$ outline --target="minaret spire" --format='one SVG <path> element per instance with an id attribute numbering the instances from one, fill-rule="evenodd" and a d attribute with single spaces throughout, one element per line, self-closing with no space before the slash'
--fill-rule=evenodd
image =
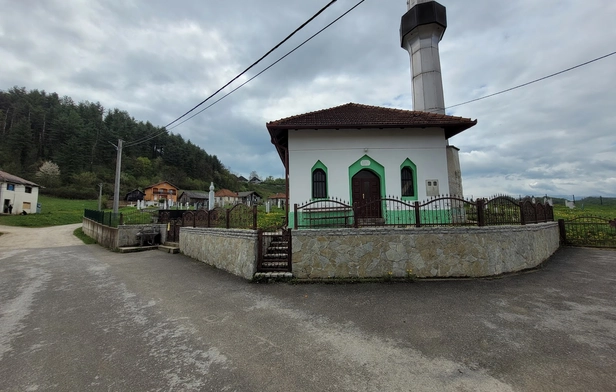
<path id="1" fill-rule="evenodd" d="M 408 11 L 402 18 L 400 31 L 402 47 L 408 51 L 411 59 L 413 103 L 414 110 L 445 114 L 444 98 L 438 45 L 444 34 L 447 24 L 445 7 L 433 0 L 407 0 Z"/>

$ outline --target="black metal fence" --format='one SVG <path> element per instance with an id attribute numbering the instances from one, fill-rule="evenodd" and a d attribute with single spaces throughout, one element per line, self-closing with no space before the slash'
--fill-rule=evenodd
<path id="1" fill-rule="evenodd" d="M 496 196 L 490 199 L 481 198 L 473 201 L 454 196 L 439 196 L 423 202 L 402 200 L 393 197 L 371 200 L 353 204 L 337 199 L 316 200 L 299 205 L 295 203 L 293 218 L 295 228 L 324 228 L 382 226 L 411 227 L 432 226 L 473 226 L 518 225 L 554 221 L 553 208 L 548 204 L 536 203 L 529 199 L 517 200 L 508 196 Z"/>
<path id="2" fill-rule="evenodd" d="M 123 217 L 122 213 L 105 212 L 105 211 L 90 210 L 86 209 L 84 212 L 84 217 L 107 226 L 113 227 L 117 227 L 123 223 Z"/>
<path id="3" fill-rule="evenodd" d="M 175 242 L 179 241 L 179 231 L 181 227 L 194 227 L 215 228 L 238 229 L 257 229 L 257 206 L 250 207 L 243 204 L 238 204 L 229 209 L 217 207 L 212 210 L 191 210 L 183 212 L 179 217 L 175 211 L 162 210 L 159 214 L 158 223 L 168 224 L 168 232 L 167 237 L 168 241 Z"/>
<path id="4" fill-rule="evenodd" d="M 612 219 L 598 216 L 584 215 L 567 220 L 560 219 L 559 224 L 561 240 L 561 244 L 575 246 L 602 247 L 616 247 L 616 219 Z"/>

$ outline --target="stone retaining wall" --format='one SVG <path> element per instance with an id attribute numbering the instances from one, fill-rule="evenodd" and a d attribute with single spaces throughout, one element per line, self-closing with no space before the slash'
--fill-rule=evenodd
<path id="1" fill-rule="evenodd" d="M 180 232 L 180 251 L 185 255 L 231 273 L 247 279 L 252 279 L 256 271 L 258 235 L 256 230 L 219 229 L 213 228 L 199 228 L 181 227 Z"/>
<path id="2" fill-rule="evenodd" d="M 466 227 L 397 229 L 392 228 L 335 229 L 323 230 L 297 230 L 292 233 L 293 275 L 297 278 L 329 278 L 382 277 L 390 275 L 394 277 L 406 277 L 410 273 L 420 277 L 475 277 L 492 276 L 535 267 L 551 256 L 559 248 L 559 232 L 557 222 L 518 226 Z"/>
<path id="3" fill-rule="evenodd" d="M 122 225 L 117 228 L 110 227 L 87 218 L 82 218 L 82 229 L 86 235 L 94 239 L 102 246 L 112 250 L 116 250 L 121 247 L 139 246 L 139 240 L 136 234 L 145 227 L 155 226 L 159 229 L 161 236 L 161 243 L 164 243 L 166 238 L 166 224 L 151 224 L 129 225 Z"/>
<path id="4" fill-rule="evenodd" d="M 118 229 L 104 225 L 94 221 L 87 218 L 82 218 L 82 229 L 85 234 L 90 237 L 96 240 L 98 244 L 106 248 L 114 250 L 117 249 L 118 235 Z"/>

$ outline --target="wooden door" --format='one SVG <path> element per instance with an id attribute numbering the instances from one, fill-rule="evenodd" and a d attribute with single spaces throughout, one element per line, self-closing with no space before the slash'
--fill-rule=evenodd
<path id="1" fill-rule="evenodd" d="M 352 190 L 353 204 L 357 207 L 356 211 L 358 219 L 367 218 L 380 218 L 382 215 L 380 202 L 376 201 L 381 199 L 380 190 L 380 180 L 373 172 L 364 169 L 357 173 L 352 179 Z"/>

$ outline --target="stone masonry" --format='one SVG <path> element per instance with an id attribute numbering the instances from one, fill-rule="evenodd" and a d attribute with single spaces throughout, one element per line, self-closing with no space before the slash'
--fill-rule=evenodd
<path id="1" fill-rule="evenodd" d="M 180 251 L 187 256 L 206 263 L 246 279 L 252 279 L 256 271 L 258 235 L 256 230 L 223 229 L 209 228 L 194 228 L 182 227 L 180 231 Z"/>
<path id="2" fill-rule="evenodd" d="M 396 277 L 406 277 L 410 274 L 420 277 L 476 277 L 493 276 L 535 267 L 550 257 L 559 248 L 559 233 L 557 223 L 546 223 L 520 226 L 433 228 L 410 228 L 406 229 L 390 228 L 341 229 L 321 230 L 296 230 L 292 234 L 293 264 L 293 275 L 297 278 L 359 278 L 391 276 Z"/>

